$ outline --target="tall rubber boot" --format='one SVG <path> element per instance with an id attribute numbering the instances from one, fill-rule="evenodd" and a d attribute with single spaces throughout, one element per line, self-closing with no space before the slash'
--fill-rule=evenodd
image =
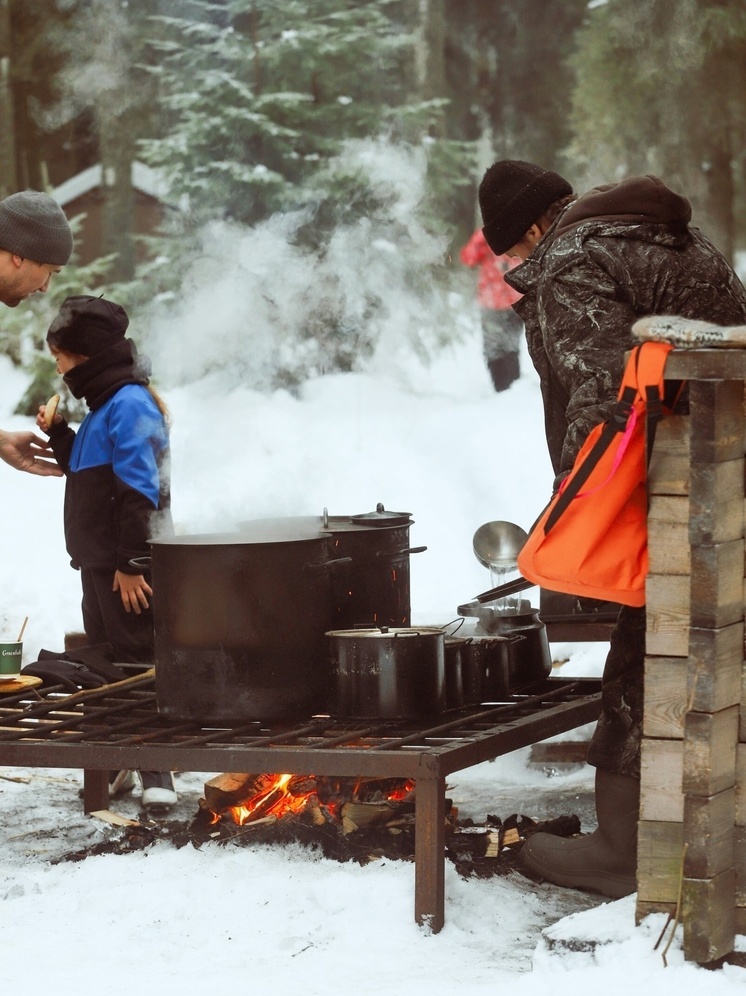
<path id="1" fill-rule="evenodd" d="M 545 833 L 534 834 L 526 842 L 522 850 L 524 867 L 533 875 L 557 885 L 598 892 L 611 898 L 621 898 L 636 891 L 637 827 L 639 813 L 640 781 L 634 778 L 596 768 L 595 797 L 598 827 L 592 834 L 568 839 Z"/>

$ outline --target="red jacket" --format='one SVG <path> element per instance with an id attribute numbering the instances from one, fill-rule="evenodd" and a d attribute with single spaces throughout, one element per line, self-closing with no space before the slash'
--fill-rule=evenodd
<path id="1" fill-rule="evenodd" d="M 480 306 L 488 309 L 504 310 L 512 306 L 522 295 L 504 282 L 504 274 L 520 262 L 519 258 L 505 255 L 497 257 L 488 246 L 481 229 L 477 229 L 460 252 L 460 261 L 470 267 L 480 267 L 477 291 L 477 299 Z"/>

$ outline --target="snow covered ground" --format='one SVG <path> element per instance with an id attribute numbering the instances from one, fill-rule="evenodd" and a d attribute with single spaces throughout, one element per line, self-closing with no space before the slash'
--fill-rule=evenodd
<path id="1" fill-rule="evenodd" d="M 122 994 L 154 988 L 163 996 L 246 989 L 317 996 L 341 989 L 361 995 L 392 991 L 414 996 L 491 996 L 508 985 L 526 996 L 677 992 L 726 995 L 746 985 L 746 970 L 731 965 L 713 973 L 683 962 L 679 936 L 668 951 L 668 968 L 654 947 L 664 919 L 656 915 L 635 928 L 633 897 L 615 902 L 528 881 L 518 874 L 484 880 L 460 878 L 449 862 L 446 872 L 446 925 L 436 936 L 416 927 L 413 917 L 413 866 L 386 859 L 366 865 L 338 864 L 301 848 L 174 848 L 165 842 L 132 855 L 88 857 L 79 863 L 54 863 L 55 857 L 119 832 L 81 813 L 79 771 L 0 767 L 0 905 L 7 942 L 2 974 L 6 991 L 73 993 L 85 986 Z M 188 388 L 163 389 L 173 416 L 173 492 L 176 523 L 183 533 L 227 528 L 244 519 L 264 516 L 359 513 L 383 505 L 413 514 L 412 543 L 429 549 L 412 559 L 413 622 L 448 622 L 458 606 L 492 584 L 470 549 L 475 528 L 494 518 L 529 526 L 545 502 L 551 478 L 543 441 L 538 386 L 525 356 L 523 378 L 504 394 L 494 395 L 483 367 L 476 333 L 447 350 L 429 367 L 384 356 L 367 374 L 332 375 L 308 383 L 297 399 L 281 392 L 269 396 L 227 385 L 217 373 Z M 65 554 L 61 526 L 63 481 L 25 476 L 1 465 L 4 517 L 0 618 L 5 638 L 14 639 L 26 615 L 25 661 L 34 660 L 40 648 L 61 648 L 66 632 L 80 630 L 78 579 Z M 461 814 L 482 822 L 487 813 L 542 815 L 589 811 L 593 774 L 587 767 L 549 774 L 530 763 L 527 749 L 452 775 L 448 791 Z M 553 646 L 566 674 L 600 674 L 607 645 Z M 26 383 L 23 376 L 0 362 L 0 426 L 29 427 L 31 420 L 10 415 Z M 207 773 L 178 773 L 179 817 L 194 813 Z M 137 795 L 116 801 L 115 809 L 127 816 L 138 816 Z"/>

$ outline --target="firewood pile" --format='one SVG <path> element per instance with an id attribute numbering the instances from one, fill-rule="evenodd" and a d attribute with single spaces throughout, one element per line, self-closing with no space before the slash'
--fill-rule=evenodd
<path id="1" fill-rule="evenodd" d="M 92 854 L 125 854 L 166 843 L 178 848 L 189 845 L 199 849 L 217 846 L 283 846 L 297 843 L 322 853 L 325 858 L 342 862 L 354 861 L 362 865 L 381 858 L 415 860 L 415 807 L 413 783 L 399 779 L 357 780 L 225 773 L 207 782 L 196 816 L 188 821 L 109 821 L 105 840 L 62 856 L 56 861 L 79 861 Z M 446 855 L 462 876 L 486 878 L 511 872 L 519 862 L 520 847 L 533 832 L 545 831 L 568 837 L 580 832 L 580 819 L 573 814 L 542 823 L 517 813 L 504 818 L 489 814 L 483 824 L 459 817 L 457 808 L 446 798 Z"/>

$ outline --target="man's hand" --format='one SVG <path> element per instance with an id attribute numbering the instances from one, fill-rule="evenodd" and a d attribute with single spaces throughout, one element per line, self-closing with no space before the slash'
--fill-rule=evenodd
<path id="1" fill-rule="evenodd" d="M 18 470 L 41 476 L 52 476 L 59 477 L 63 476 L 63 472 L 54 459 L 50 444 L 30 431 L 8 432 L 0 430 L 0 458 L 8 464 Z"/>
<path id="2" fill-rule="evenodd" d="M 122 599 L 123 606 L 127 612 L 133 611 L 137 614 L 141 614 L 142 608 L 149 608 L 148 596 L 152 596 L 152 589 L 145 580 L 144 575 L 130 575 L 117 570 L 114 575 L 113 591 L 119 591 Z"/>

